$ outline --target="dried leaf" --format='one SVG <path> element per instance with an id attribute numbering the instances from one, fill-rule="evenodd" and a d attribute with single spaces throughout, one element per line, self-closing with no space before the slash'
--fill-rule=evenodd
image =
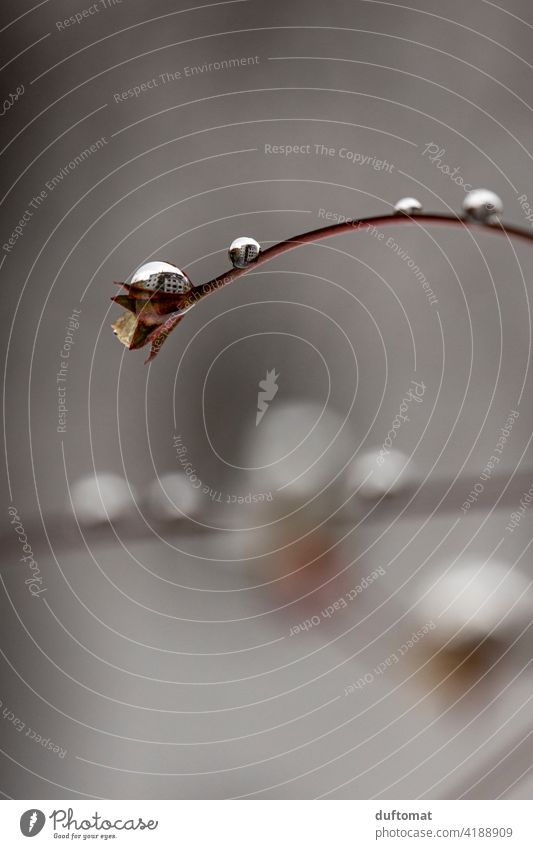
<path id="1" fill-rule="evenodd" d="M 111 325 L 117 338 L 129 349 L 133 349 L 141 347 L 146 343 L 147 337 L 153 328 L 142 323 L 137 316 L 127 310 Z"/>

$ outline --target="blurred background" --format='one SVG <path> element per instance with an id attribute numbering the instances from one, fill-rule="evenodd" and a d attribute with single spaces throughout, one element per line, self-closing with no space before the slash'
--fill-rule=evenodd
<path id="1" fill-rule="evenodd" d="M 113 281 L 127 281 L 140 264 L 154 259 L 174 262 L 199 284 L 230 268 L 227 251 L 236 236 L 253 236 L 264 247 L 335 220 L 388 213 L 400 197 L 415 196 L 426 210 L 459 213 L 468 188 L 489 187 L 503 199 L 506 220 L 529 229 L 533 223 L 531 6 L 524 0 L 400 4 L 378 0 L 180 2 L 133 0 L 10 2 L 2 7 L 2 250 L 5 500 L 2 541 L 0 744 L 3 766 L 0 792 L 7 798 L 532 798 L 532 602 L 531 598 L 533 490 L 531 344 L 532 248 L 490 233 L 409 223 L 306 245 L 246 275 L 192 309 L 151 365 L 119 344 L 109 326 L 118 316 Z"/>

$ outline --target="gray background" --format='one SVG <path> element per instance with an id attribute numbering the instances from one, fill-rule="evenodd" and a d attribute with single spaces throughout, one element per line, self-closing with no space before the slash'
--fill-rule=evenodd
<path id="1" fill-rule="evenodd" d="M 126 353 L 110 332 L 112 281 L 125 279 L 147 258 L 169 259 L 200 283 L 228 268 L 227 247 L 235 235 L 251 234 L 265 246 L 322 224 L 320 208 L 351 217 L 386 213 L 400 196 L 415 195 L 427 210 L 459 211 L 464 192 L 423 153 L 430 142 L 445 150 L 442 159 L 474 186 L 489 186 L 503 197 L 507 220 L 527 227 L 518 197 L 533 194 L 531 151 L 532 14 L 528 2 L 420 3 L 412 6 L 381 2 L 228 2 L 190 8 L 189 3 L 122 1 L 59 32 L 57 22 L 88 6 L 51 0 L 37 6 L 3 3 L 3 95 L 24 84 L 24 95 L 2 117 L 2 243 L 6 242 L 33 196 L 78 153 L 102 136 L 107 143 L 50 190 L 11 252 L 2 251 L 7 471 L 2 600 L 2 707 L 68 751 L 61 759 L 2 719 L 3 795 L 16 798 L 367 797 L 528 796 L 529 746 L 514 747 L 530 732 L 531 648 L 526 638 L 466 695 L 447 688 L 438 667 L 419 682 L 417 653 L 355 695 L 344 697 L 344 688 L 390 655 L 425 620 L 412 601 L 417 575 L 432 576 L 466 554 L 487 558 L 497 546 L 499 559 L 530 574 L 531 516 L 511 536 L 503 529 L 531 477 L 530 299 L 533 256 L 529 245 L 477 232 L 397 225 L 389 233 L 425 272 L 439 301 L 432 306 L 406 264 L 367 234 L 349 235 L 294 251 L 212 296 L 192 311 L 149 368 L 141 352 Z M 189 522 L 163 524 L 146 509 L 145 496 L 155 478 L 177 468 L 172 436 L 179 432 L 200 478 L 218 491 L 241 494 L 270 488 L 264 474 L 234 467 L 254 465 L 244 447 L 254 428 L 258 382 L 271 367 L 281 374 L 275 403 L 312 402 L 345 420 L 341 441 L 325 434 L 320 468 L 330 481 L 350 456 L 381 444 L 412 377 L 426 383 L 424 402 L 400 437 L 422 487 L 414 501 L 376 512 L 341 511 L 323 534 L 315 528 L 345 497 L 333 486 L 330 498 L 277 525 L 251 531 L 271 521 L 258 507 L 206 502 Z M 96 470 L 123 475 L 134 492 L 129 515 L 112 527 L 79 528 L 68 494 L 73 483 Z M 481 473 L 510 409 L 521 413 L 483 508 L 463 517 L 459 507 Z M 290 627 L 331 603 L 381 564 L 387 575 L 321 628 L 289 638 Z M 15 503 L 46 580 L 47 594 L 36 600 L 28 594 L 7 507 Z M 67 432 L 57 433 L 56 375 L 68 317 L 75 307 L 82 313 L 69 363 Z M 313 555 L 338 542 L 326 565 L 292 581 L 283 576 L 310 558 L 293 543 L 303 529 L 312 529 Z M 257 63 L 184 77 L 184 68 L 235 57 L 259 57 Z M 119 103 L 113 95 L 178 69 L 182 76 Z M 337 154 L 342 148 L 392 163 L 391 171 L 353 163 Z M 264 153 L 266 145 L 311 145 L 311 153 L 286 156 Z M 316 156 L 315 143 L 336 149 L 334 156 Z M 303 436 L 287 431 L 283 454 Z M 280 482 L 294 470 L 280 463 Z"/>

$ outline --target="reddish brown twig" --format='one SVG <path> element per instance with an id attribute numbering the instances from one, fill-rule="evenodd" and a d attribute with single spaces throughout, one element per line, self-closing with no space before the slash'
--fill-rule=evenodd
<path id="1" fill-rule="evenodd" d="M 352 231 L 406 223 L 418 225 L 448 225 L 493 232 L 533 242 L 533 233 L 514 226 L 500 223 L 480 223 L 463 217 L 445 214 L 420 214 L 414 217 L 404 214 L 391 214 L 351 220 L 316 229 L 283 241 L 260 252 L 257 258 L 244 268 L 234 268 L 206 283 L 195 286 L 190 292 L 180 295 L 149 291 L 136 284 L 130 286 L 122 283 L 125 293 L 114 297 L 114 301 L 129 310 L 113 325 L 115 332 L 128 348 L 133 349 L 150 344 L 151 350 L 147 362 L 156 356 L 165 340 L 187 311 L 200 300 L 256 268 L 287 252 L 303 245 Z"/>

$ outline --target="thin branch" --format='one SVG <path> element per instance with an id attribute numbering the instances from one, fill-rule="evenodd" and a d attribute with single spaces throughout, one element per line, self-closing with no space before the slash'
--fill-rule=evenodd
<path id="1" fill-rule="evenodd" d="M 523 229 L 497 222 L 492 224 L 480 223 L 461 217 L 443 214 L 419 214 L 412 216 L 401 214 L 391 214 L 360 219 L 355 219 L 316 229 L 283 241 L 261 252 L 257 259 L 244 268 L 235 268 L 212 280 L 194 288 L 207 295 L 213 290 L 229 283 L 256 267 L 270 261 L 276 257 L 300 246 L 352 231 L 375 228 L 379 226 L 396 225 L 404 223 L 421 224 L 419 223 L 462 226 L 467 229 L 490 230 L 513 237 L 521 238 L 533 242 L 533 233 Z"/>
<path id="2" fill-rule="evenodd" d="M 205 283 L 194 286 L 187 294 L 177 295 L 147 291 L 135 285 L 120 284 L 128 292 L 112 299 L 136 315 L 138 325 L 151 327 L 149 333 L 137 332 L 130 340 L 120 339 L 130 348 L 137 348 L 151 343 L 151 352 L 147 362 L 155 357 L 169 334 L 179 322 L 182 313 L 208 295 L 279 256 L 298 247 L 350 232 L 399 224 L 460 226 L 464 228 L 494 233 L 533 242 L 533 232 L 497 221 L 493 223 L 483 223 L 455 215 L 417 213 L 414 217 L 404 213 L 397 213 L 345 221 L 310 231 L 283 241 L 260 252 L 256 259 L 243 268 L 233 268 Z"/>

